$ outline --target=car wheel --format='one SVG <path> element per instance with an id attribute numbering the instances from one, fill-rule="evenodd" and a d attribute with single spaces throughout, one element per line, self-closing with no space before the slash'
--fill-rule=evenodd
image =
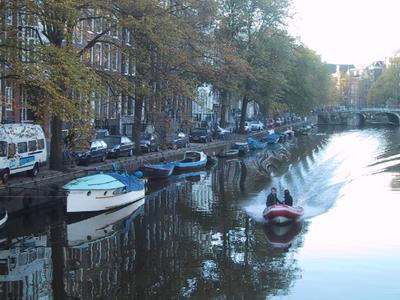
<path id="1" fill-rule="evenodd" d="M 39 171 L 39 167 L 37 163 L 36 162 L 32 170 L 29 171 L 29 175 L 33 177 L 36 177 L 38 175 Z"/>
<path id="2" fill-rule="evenodd" d="M 4 184 L 6 184 L 8 182 L 10 173 L 9 169 L 5 169 L 7 170 L 4 170 L 1 176 L 1 179 Z"/>

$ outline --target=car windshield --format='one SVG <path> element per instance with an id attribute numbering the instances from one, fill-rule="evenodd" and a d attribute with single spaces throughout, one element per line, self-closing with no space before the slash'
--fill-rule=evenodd
<path id="1" fill-rule="evenodd" d="M 109 137 L 104 137 L 104 141 L 106 142 L 108 146 L 112 146 L 119 145 L 121 142 L 121 137 L 117 137 L 107 136 Z"/>
<path id="2" fill-rule="evenodd" d="M 194 129 L 193 130 L 192 128 L 191 133 L 197 134 L 195 133 L 204 134 L 208 131 L 206 129 L 198 128 Z"/>
<path id="3" fill-rule="evenodd" d="M 140 139 L 145 140 L 150 139 L 150 134 L 146 133 L 142 133 L 140 137 Z"/>
<path id="4" fill-rule="evenodd" d="M 0 157 L 6 157 L 7 155 L 7 142 L 1 141 L 0 142 Z"/>

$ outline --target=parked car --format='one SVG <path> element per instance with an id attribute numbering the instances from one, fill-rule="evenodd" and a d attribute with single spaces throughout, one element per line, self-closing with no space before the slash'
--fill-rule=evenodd
<path id="1" fill-rule="evenodd" d="M 85 145 L 85 142 L 81 142 L 80 145 L 84 145 L 83 146 L 80 150 L 76 152 L 78 159 L 78 163 L 81 164 L 87 165 L 95 161 L 100 161 L 104 162 L 106 160 L 107 154 L 107 145 L 105 141 L 104 140 L 96 139 Z"/>
<path id="2" fill-rule="evenodd" d="M 213 140 L 211 131 L 209 129 L 205 128 L 195 128 L 190 130 L 189 141 L 192 142 L 201 142 L 205 143 L 210 142 Z"/>
<path id="3" fill-rule="evenodd" d="M 252 121 L 251 123 L 250 121 L 250 126 L 252 131 L 257 131 L 264 130 L 264 124 L 262 122 L 258 121 Z"/>
<path id="4" fill-rule="evenodd" d="M 126 155 L 128 156 L 132 156 L 134 152 L 134 144 L 131 139 L 123 135 L 108 135 L 110 136 L 106 136 L 102 139 L 106 142 L 107 145 L 108 157 L 117 157 Z"/>
<path id="5" fill-rule="evenodd" d="M 180 133 L 174 134 L 172 135 L 167 142 L 167 147 L 170 149 L 175 149 L 184 148 L 188 146 L 189 142 L 188 138 L 186 134 L 182 132 L 178 132 Z"/>
<path id="6" fill-rule="evenodd" d="M 144 152 L 148 153 L 152 151 L 156 151 L 155 152 L 159 151 L 160 142 L 159 139 L 158 135 L 154 133 L 150 134 L 151 133 L 141 133 L 140 140 L 140 145 L 142 152 Z"/>

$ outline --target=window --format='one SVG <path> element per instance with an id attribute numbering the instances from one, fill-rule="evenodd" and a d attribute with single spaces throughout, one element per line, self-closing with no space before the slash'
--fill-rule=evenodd
<path id="1" fill-rule="evenodd" d="M 10 143 L 9 145 L 8 143 L 8 156 L 10 157 L 14 157 L 16 153 L 16 145 L 14 143 Z"/>
<path id="2" fill-rule="evenodd" d="M 110 69 L 110 44 L 103 44 L 103 67 L 106 69 Z"/>
<path id="3" fill-rule="evenodd" d="M 5 89 L 5 96 L 6 110 L 11 111 L 13 110 L 13 93 L 12 88 L 11 86 L 6 86 Z M 7 81 L 6 84 L 7 85 Z"/>
<path id="4" fill-rule="evenodd" d="M 101 51 L 101 44 L 97 43 L 95 44 L 94 53 L 94 65 L 99 66 L 101 65 L 102 54 Z"/>
<path id="5" fill-rule="evenodd" d="M 44 139 L 39 139 L 37 142 L 38 146 L 38 150 L 41 150 L 45 148 L 44 145 L 45 147 L 45 143 Z"/>
<path id="6" fill-rule="evenodd" d="M 1 141 L 0 142 L 0 157 L 6 157 L 7 155 L 7 142 Z"/>
<path id="7" fill-rule="evenodd" d="M 35 140 L 31 141 L 28 141 L 28 146 L 29 152 L 37 151 L 37 141 Z"/>
<path id="8" fill-rule="evenodd" d="M 18 153 L 22 153 L 20 154 L 28 152 L 28 150 L 27 143 L 25 142 L 21 142 L 17 144 Z"/>

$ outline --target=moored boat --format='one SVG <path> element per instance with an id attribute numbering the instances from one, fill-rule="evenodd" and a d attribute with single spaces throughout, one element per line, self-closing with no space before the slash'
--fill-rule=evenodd
<path id="1" fill-rule="evenodd" d="M 133 175 L 116 173 L 108 173 L 106 174 L 97 174 L 74 179 L 63 187 L 68 192 L 67 201 L 67 212 L 82 212 L 101 211 L 123 206 L 140 200 L 145 197 L 144 181 Z"/>
<path id="2" fill-rule="evenodd" d="M 224 158 L 233 158 L 238 156 L 239 154 L 239 150 L 237 149 L 229 149 L 231 150 L 223 151 L 217 155 L 219 156 L 217 157 Z"/>
<path id="3" fill-rule="evenodd" d="M 298 220 L 302 215 L 303 215 L 304 211 L 302 207 L 294 207 L 286 205 L 278 204 L 265 208 L 265 209 L 263 213 L 263 217 L 268 221 L 276 223 L 284 223 Z"/>
<path id="4" fill-rule="evenodd" d="M 243 156 L 247 154 L 250 150 L 249 148 L 249 144 L 246 142 L 237 142 L 233 144 L 232 148 L 234 149 L 238 149 L 239 151 L 239 156 Z"/>
<path id="5" fill-rule="evenodd" d="M 175 167 L 175 163 L 165 163 L 163 164 L 145 164 L 139 169 L 143 172 L 143 176 L 147 178 L 164 178 L 168 177 L 172 174 Z"/>
<path id="6" fill-rule="evenodd" d="M 264 143 L 257 140 L 249 137 L 247 140 L 250 150 L 261 150 L 266 148 L 267 144 L 268 143 Z"/>
<path id="7" fill-rule="evenodd" d="M 281 135 L 277 133 L 273 133 L 268 135 L 264 138 L 263 142 L 264 141 L 269 144 L 274 144 L 278 143 L 281 138 Z"/>
<path id="8" fill-rule="evenodd" d="M 200 151 L 186 151 L 183 160 L 179 161 L 175 163 L 175 170 L 179 171 L 196 170 L 204 168 L 207 164 L 208 159 L 206 154 L 204 152 Z"/>

